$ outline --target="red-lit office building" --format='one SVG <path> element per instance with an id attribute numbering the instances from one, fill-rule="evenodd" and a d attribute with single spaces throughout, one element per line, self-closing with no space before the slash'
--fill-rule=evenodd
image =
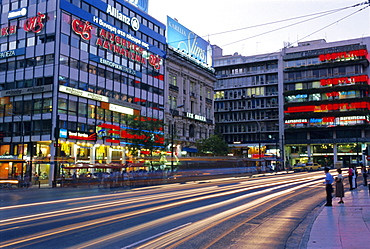
<path id="1" fill-rule="evenodd" d="M 283 49 L 283 61 L 284 65 L 283 78 L 285 103 L 284 104 L 284 114 L 285 130 L 283 139 L 285 146 L 286 162 L 292 165 L 311 161 L 326 166 L 347 166 L 357 163 L 367 164 L 367 149 L 370 143 L 370 104 L 369 57 L 370 37 L 328 43 L 323 40 L 299 43 L 297 47 Z"/>
<path id="2" fill-rule="evenodd" d="M 150 120 L 163 120 L 164 98 L 165 25 L 148 15 L 145 11 L 123 0 L 108 1 L 94 0 L 26 0 L 18 1 L 2 0 L 0 7 L 1 16 L 0 33 L 0 178 L 39 174 L 41 180 L 49 183 L 62 172 L 61 167 L 71 164 L 117 163 L 122 164 L 132 153 L 126 129 L 128 116 L 138 114 Z M 158 137 L 159 131 L 152 137 L 162 143 L 164 139 Z"/>

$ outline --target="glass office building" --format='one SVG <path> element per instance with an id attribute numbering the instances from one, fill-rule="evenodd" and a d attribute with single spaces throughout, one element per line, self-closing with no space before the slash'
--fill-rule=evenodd
<path id="1" fill-rule="evenodd" d="M 63 167 L 73 164 L 109 164 L 113 163 L 122 164 L 130 155 L 131 151 L 127 129 L 127 120 L 133 115 L 140 115 L 146 120 L 163 120 L 164 94 L 165 25 L 159 22 L 140 9 L 123 0 L 24 0 L 20 1 L 2 0 L 0 9 L 1 13 L 0 34 L 0 178 L 6 178 L 38 174 L 42 180 L 49 183 L 63 172 Z M 152 137 L 162 143 L 163 139 L 156 135 Z"/>

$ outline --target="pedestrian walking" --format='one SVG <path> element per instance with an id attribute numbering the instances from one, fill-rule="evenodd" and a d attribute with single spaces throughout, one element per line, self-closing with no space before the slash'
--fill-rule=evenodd
<path id="1" fill-rule="evenodd" d="M 361 171 L 363 178 L 363 185 L 366 186 L 367 186 L 367 175 L 368 177 L 367 173 L 367 169 L 366 166 L 362 166 Z"/>
<path id="2" fill-rule="evenodd" d="M 326 202 L 325 206 L 332 206 L 332 195 L 333 189 L 332 184 L 334 180 L 332 175 L 329 172 L 329 168 L 325 168 L 325 179 L 324 183 L 326 186 Z"/>
<path id="3" fill-rule="evenodd" d="M 343 182 L 344 178 L 342 174 L 342 171 L 339 167 L 337 170 L 338 174 L 335 179 L 335 196 L 340 198 L 339 204 L 343 204 L 344 191 L 344 187 Z"/>

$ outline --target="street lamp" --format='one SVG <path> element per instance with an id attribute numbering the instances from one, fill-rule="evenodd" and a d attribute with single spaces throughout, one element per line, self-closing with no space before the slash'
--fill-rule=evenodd
<path id="1" fill-rule="evenodd" d="M 171 133 L 171 172 L 175 171 L 174 170 L 174 132 L 176 128 L 175 128 L 176 126 L 174 118 L 174 110 L 177 109 L 181 108 L 185 105 L 181 104 L 183 105 L 179 105 L 174 109 L 170 110 L 172 116 Z"/>

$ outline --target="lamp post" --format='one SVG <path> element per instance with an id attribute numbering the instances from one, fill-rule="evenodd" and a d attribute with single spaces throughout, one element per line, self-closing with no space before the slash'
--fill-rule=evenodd
<path id="1" fill-rule="evenodd" d="M 174 118 L 174 110 L 180 108 L 181 108 L 185 105 L 181 104 L 183 105 L 179 105 L 174 109 L 170 110 L 172 116 L 171 133 L 171 172 L 175 171 L 174 170 L 174 132 L 176 128 L 176 126 Z"/>

